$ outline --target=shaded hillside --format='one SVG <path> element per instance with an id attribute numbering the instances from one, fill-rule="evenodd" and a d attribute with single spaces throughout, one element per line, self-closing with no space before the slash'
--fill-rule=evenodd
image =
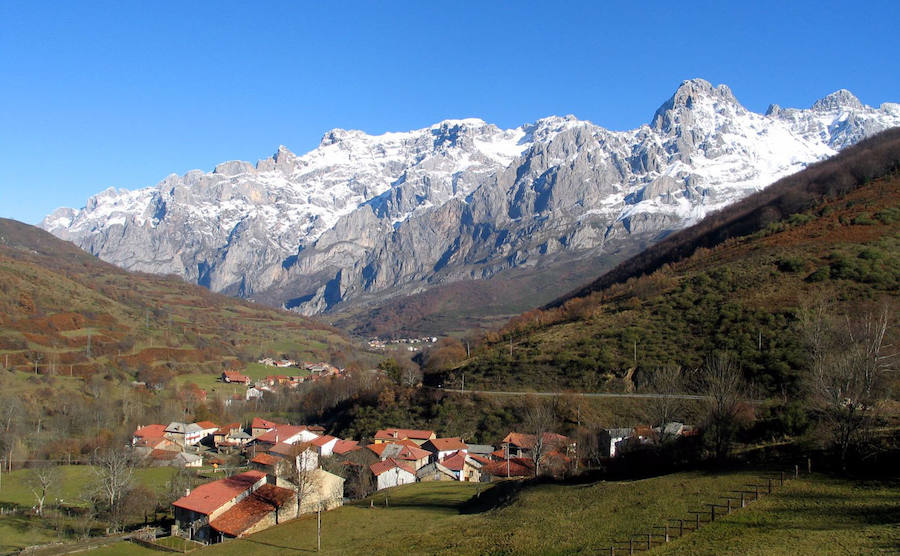
<path id="1" fill-rule="evenodd" d="M 12 220 L 0 219 L 0 365 L 13 369 L 48 374 L 86 376 L 99 372 L 124 378 L 152 375 L 156 370 L 170 375 L 182 372 L 215 371 L 268 354 L 344 361 L 353 352 L 346 338 L 333 328 L 288 312 L 274 310 L 214 293 L 176 278 L 125 272 L 37 228 Z"/>
<path id="2" fill-rule="evenodd" d="M 339 312 L 329 316 L 334 325 L 360 336 L 394 337 L 455 335 L 478 329 L 494 329 L 501 326 L 513 316 L 542 304 L 582 284 L 585 276 L 597 275 L 647 245 L 642 242 L 627 245 L 628 251 L 611 252 L 592 259 L 574 260 L 546 267 L 522 269 L 517 267 L 500 273 L 488 280 L 466 280 L 438 285 L 413 295 L 386 298 L 382 297 Z"/>
<path id="3" fill-rule="evenodd" d="M 544 310 L 535 310 L 514 319 L 498 332 L 490 335 L 471 360 L 429 379 L 456 385 L 464 372 L 469 388 L 566 389 L 587 390 L 639 386 L 646 373 L 670 363 L 689 370 L 699 367 L 707 354 L 722 349 L 736 354 L 746 374 L 770 392 L 794 392 L 798 373 L 807 362 L 796 331 L 797 308 L 804 302 L 819 299 L 834 299 L 838 311 L 859 313 L 885 303 L 897 314 L 900 267 L 900 130 L 894 130 L 788 180 L 731 211 L 713 217 L 629 261 L 591 286 L 589 295 L 578 297 L 574 294 Z"/>

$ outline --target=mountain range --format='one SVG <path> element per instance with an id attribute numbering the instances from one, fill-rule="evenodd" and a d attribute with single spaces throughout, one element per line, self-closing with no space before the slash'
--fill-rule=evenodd
<path id="1" fill-rule="evenodd" d="M 46 217 L 39 226 L 110 263 L 131 270 L 177 275 L 214 290 L 311 315 L 424 291 L 442 284 L 492 278 L 503 272 L 532 272 L 592 261 L 594 273 L 604 260 L 633 253 L 776 181 L 884 129 L 900 125 L 900 105 L 886 102 L 878 108 L 866 106 L 844 89 L 817 100 L 809 110 L 771 106 L 764 115 L 744 109 L 727 86 L 696 79 L 683 82 L 645 125 L 630 131 L 611 131 L 571 116 L 553 116 L 506 131 L 478 119 L 447 120 L 424 129 L 373 136 L 360 131 L 336 129 L 325 134 L 317 148 L 299 157 L 284 147 L 255 165 L 239 161 L 223 162 L 211 172 L 195 170 L 136 191 L 109 189 L 90 198 L 82 209 L 61 208 Z M 570 286 L 556 286 L 549 277 L 537 281 L 533 305 L 564 293 Z"/>

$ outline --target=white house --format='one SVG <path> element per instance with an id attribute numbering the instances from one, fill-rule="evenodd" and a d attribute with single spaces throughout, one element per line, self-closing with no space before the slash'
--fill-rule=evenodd
<path id="1" fill-rule="evenodd" d="M 415 471 L 411 466 L 393 459 L 392 457 L 387 459 L 370 465 L 371 470 L 377 479 L 377 490 L 416 482 L 416 475 Z"/>
<path id="2" fill-rule="evenodd" d="M 320 457 L 328 457 L 332 455 L 335 446 L 338 440 L 336 437 L 329 435 L 323 435 L 311 440 L 310 443 L 317 448 Z"/>

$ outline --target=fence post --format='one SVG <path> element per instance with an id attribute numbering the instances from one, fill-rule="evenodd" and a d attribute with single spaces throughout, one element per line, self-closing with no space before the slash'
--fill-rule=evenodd
<path id="1" fill-rule="evenodd" d="M 648 533 L 647 536 L 647 550 L 649 551 L 651 547 L 651 537 L 652 533 Z"/>
<path id="2" fill-rule="evenodd" d="M 710 505 L 711 514 L 711 518 L 710 521 L 713 522 L 715 521 L 715 505 Z"/>
<path id="3" fill-rule="evenodd" d="M 771 494 L 772 492 L 772 480 L 770 477 L 768 480 L 768 494 Z"/>
<path id="4" fill-rule="evenodd" d="M 679 537 L 683 536 L 684 532 L 684 528 L 683 530 L 684 525 L 684 521 L 683 519 L 679 519 Z"/>
<path id="5" fill-rule="evenodd" d="M 668 543 L 669 541 L 669 532 L 668 523 L 666 523 L 664 527 L 665 537 L 665 543 Z"/>
<path id="6" fill-rule="evenodd" d="M 696 520 L 696 524 L 695 531 L 700 529 L 700 514 L 698 513 L 696 514 L 695 515 Z"/>
<path id="7" fill-rule="evenodd" d="M 610 548 L 610 556 L 615 556 L 615 552 L 614 551 L 615 549 L 613 545 L 611 545 Z"/>
<path id="8" fill-rule="evenodd" d="M 807 458 L 808 475 L 809 474 L 811 474 L 811 458 Z"/>
<path id="9" fill-rule="evenodd" d="M 784 471 L 781 471 L 780 474 L 780 486 L 783 486 L 784 482 Z"/>
<path id="10" fill-rule="evenodd" d="M 632 555 L 634 554 L 633 540 L 630 536 L 629 538 L 629 554 Z"/>
<path id="11" fill-rule="evenodd" d="M 797 479 L 799 475 L 799 465 L 795 464 L 795 474 L 794 478 Z"/>
<path id="12" fill-rule="evenodd" d="M 758 500 L 759 498 L 759 487 L 758 485 L 754 485 L 755 491 L 755 496 L 754 500 Z"/>
<path id="13" fill-rule="evenodd" d="M 727 498 L 727 513 L 730 514 L 732 510 L 731 505 L 731 498 Z"/>

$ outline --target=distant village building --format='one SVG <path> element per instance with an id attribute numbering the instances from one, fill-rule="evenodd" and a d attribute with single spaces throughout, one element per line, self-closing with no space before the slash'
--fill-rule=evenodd
<path id="1" fill-rule="evenodd" d="M 250 385 L 251 379 L 247 376 L 237 371 L 231 370 L 227 370 L 222 372 L 221 379 L 222 381 L 228 383 L 238 383 Z"/>

